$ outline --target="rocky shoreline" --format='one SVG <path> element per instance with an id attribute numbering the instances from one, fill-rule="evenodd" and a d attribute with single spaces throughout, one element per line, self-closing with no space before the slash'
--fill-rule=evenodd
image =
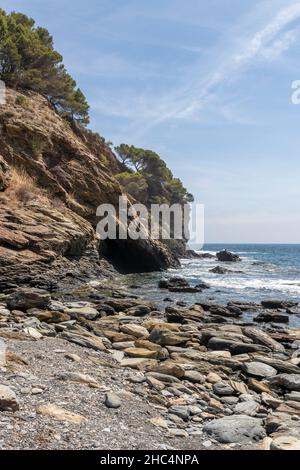
<path id="1" fill-rule="evenodd" d="M 300 449 L 300 330 L 276 324 L 290 311 L 296 313 L 298 305 L 273 301 L 251 304 L 231 302 L 226 307 L 213 304 L 177 305 L 170 300 L 162 311 L 157 304 L 139 298 L 110 280 L 100 280 L 74 288 L 52 292 L 28 287 L 6 290 L 0 296 L 0 364 L 1 368 L 0 397 L 0 449 L 265 449 Z M 243 311 L 256 311 L 258 324 L 243 322 L 240 317 Z M 171 295 L 178 280 L 165 285 Z"/>

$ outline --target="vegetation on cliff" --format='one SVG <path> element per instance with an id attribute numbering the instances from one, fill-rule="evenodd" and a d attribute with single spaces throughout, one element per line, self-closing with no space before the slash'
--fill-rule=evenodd
<path id="1" fill-rule="evenodd" d="M 59 112 L 85 124 L 89 122 L 88 110 L 89 106 L 81 90 L 76 87 L 76 83 L 66 70 L 62 62 L 63 58 L 54 48 L 53 39 L 47 29 L 35 26 L 35 21 L 23 14 L 14 12 L 7 15 L 4 10 L 0 9 L 0 77 L 9 87 L 27 89 L 35 91 L 46 96 Z"/>
<path id="2" fill-rule="evenodd" d="M 179 178 L 175 178 L 163 159 L 156 153 L 151 150 L 147 150 L 123 144 L 115 148 L 115 149 L 124 167 L 124 172 L 117 175 L 117 178 L 126 191 L 135 198 L 140 189 L 143 202 L 150 204 L 155 203 L 159 204 L 164 203 L 172 204 L 177 203 L 182 204 L 194 201 L 193 197 L 186 189 Z"/>
<path id="3" fill-rule="evenodd" d="M 46 97 L 59 113 L 70 120 L 71 124 L 75 122 L 85 125 L 89 122 L 89 106 L 85 97 L 65 68 L 62 56 L 54 49 L 53 40 L 47 29 L 35 26 L 35 21 L 24 14 L 13 12 L 8 14 L 0 8 L 0 77 L 10 88 L 35 91 Z M 184 187 L 180 179 L 174 178 L 171 171 L 161 157 L 153 151 L 122 144 L 115 149 L 121 161 L 120 165 L 114 163 L 114 159 L 108 145 L 102 137 L 91 131 L 78 128 L 74 130 L 80 133 L 104 166 L 116 176 L 123 189 L 136 200 L 149 205 L 153 203 L 166 203 L 170 204 L 191 202 L 193 198 Z M 26 98 L 23 94 L 16 97 L 16 105 L 26 108 Z"/>

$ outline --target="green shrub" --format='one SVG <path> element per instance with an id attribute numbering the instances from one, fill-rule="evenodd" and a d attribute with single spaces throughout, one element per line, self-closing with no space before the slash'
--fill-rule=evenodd
<path id="1" fill-rule="evenodd" d="M 28 106 L 28 99 L 23 95 L 18 95 L 16 98 L 15 103 L 16 105 L 21 106 L 25 108 Z"/>

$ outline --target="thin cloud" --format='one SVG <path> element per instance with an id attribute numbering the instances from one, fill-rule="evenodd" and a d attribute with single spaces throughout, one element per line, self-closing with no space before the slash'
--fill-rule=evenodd
<path id="1" fill-rule="evenodd" d="M 161 96 L 158 100 L 151 100 L 151 112 L 144 115 L 131 123 L 126 131 L 133 135 L 139 136 L 159 124 L 172 119 L 193 119 L 209 105 L 212 93 L 221 86 L 236 79 L 254 62 L 263 58 L 270 60 L 276 59 L 290 48 L 296 41 L 298 37 L 296 29 L 285 32 L 284 30 L 292 23 L 300 18 L 300 1 L 281 9 L 259 30 L 245 38 L 237 38 L 238 45 L 234 52 L 230 51 L 226 54 L 220 49 L 223 59 L 218 56 L 218 64 L 199 80 L 190 77 L 200 73 L 202 63 L 193 68 L 186 79 L 186 85 L 166 95 Z"/>

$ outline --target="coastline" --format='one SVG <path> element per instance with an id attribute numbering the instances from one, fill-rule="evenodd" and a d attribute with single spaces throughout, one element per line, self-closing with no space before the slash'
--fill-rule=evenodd
<path id="1" fill-rule="evenodd" d="M 299 369 L 300 358 L 296 355 L 295 342 L 300 341 L 300 330 L 284 328 L 277 330 L 267 324 L 251 325 L 238 321 L 238 311 L 248 306 L 232 304 L 229 313 L 217 306 L 197 305 L 183 307 L 168 303 L 162 312 L 155 303 L 140 299 L 111 280 L 94 282 L 66 292 L 50 293 L 30 288 L 18 289 L 13 294 L 1 295 L 0 305 L 0 338 L 7 346 L 5 361 L 2 365 L 2 385 L 6 386 L 7 400 L 1 402 L 2 410 L 0 418 L 8 425 L 0 434 L 1 448 L 49 449 L 53 448 L 120 449 L 255 449 L 281 448 L 283 438 L 293 448 L 299 445 L 300 418 Z M 281 314 L 273 309 L 272 314 Z"/>

